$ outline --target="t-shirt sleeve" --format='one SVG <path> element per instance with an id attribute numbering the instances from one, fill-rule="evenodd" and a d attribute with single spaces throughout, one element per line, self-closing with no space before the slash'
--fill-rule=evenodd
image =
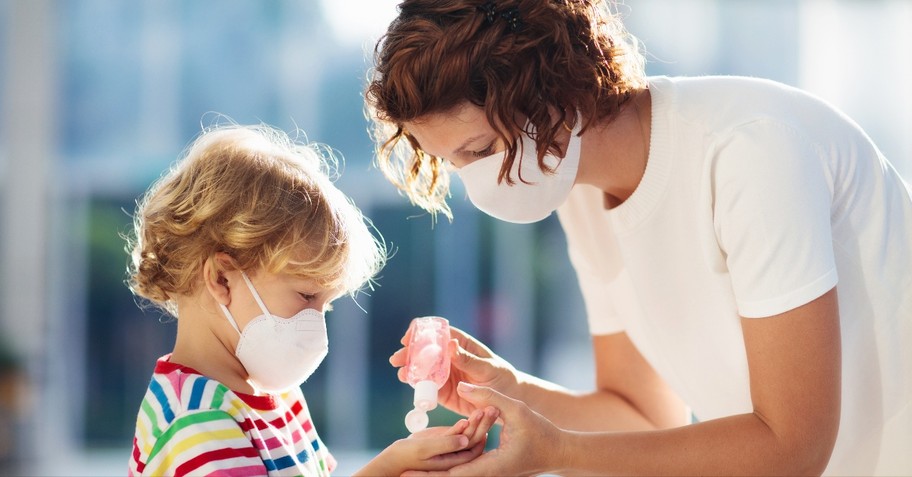
<path id="1" fill-rule="evenodd" d="M 712 170 L 713 206 L 715 233 L 725 255 L 740 316 L 750 318 L 776 315 L 810 302 L 835 286 L 837 279 L 831 227 L 832 179 L 827 171 L 825 153 L 815 144 L 788 126 L 771 120 L 759 120 L 738 127 L 718 140 L 713 156 Z"/>
<path id="2" fill-rule="evenodd" d="M 240 426 L 230 414 L 220 410 L 201 410 L 187 413 L 176 417 L 155 439 L 141 475 L 169 475 L 173 476 L 192 475 L 266 475 L 267 471 L 258 450 L 246 436 Z"/>

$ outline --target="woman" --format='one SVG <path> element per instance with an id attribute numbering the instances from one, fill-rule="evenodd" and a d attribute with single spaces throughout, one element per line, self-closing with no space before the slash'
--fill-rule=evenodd
<path id="1" fill-rule="evenodd" d="M 636 43 L 605 5 L 595 0 L 406 1 L 376 48 L 375 71 L 366 92 L 381 168 L 415 203 L 432 212 L 451 213 L 445 202 L 450 168 L 461 178 L 473 204 L 490 215 L 511 222 L 535 222 L 557 210 L 586 305 L 596 364 L 596 392 L 576 393 L 518 372 L 471 337 L 457 332 L 451 381 L 440 395 L 445 406 L 463 414 L 490 403 L 500 408 L 505 430 L 499 448 L 451 471 L 455 474 L 581 473 L 586 474 L 912 474 L 912 426 L 912 199 L 907 185 L 858 126 L 827 103 L 799 90 L 770 81 L 731 77 L 646 77 Z M 390 359 L 396 367 L 404 363 L 402 349 Z"/>

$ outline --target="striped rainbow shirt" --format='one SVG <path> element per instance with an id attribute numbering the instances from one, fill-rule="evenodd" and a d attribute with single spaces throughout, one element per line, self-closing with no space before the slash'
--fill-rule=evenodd
<path id="1" fill-rule="evenodd" d="M 298 387 L 280 395 L 252 395 L 232 392 L 225 385 L 204 376 L 192 369 L 169 361 L 170 354 L 158 360 L 148 389 L 139 409 L 129 468 L 129 476 L 150 475 L 160 476 L 203 475 L 240 476 L 259 475 L 282 476 L 326 476 L 335 468 L 335 461 L 316 433 L 302 392 Z"/>

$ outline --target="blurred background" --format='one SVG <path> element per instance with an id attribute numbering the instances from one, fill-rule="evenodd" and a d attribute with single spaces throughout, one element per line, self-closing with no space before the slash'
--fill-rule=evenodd
<path id="1" fill-rule="evenodd" d="M 474 334 L 518 367 L 576 389 L 593 388 L 591 353 L 581 300 L 556 217 L 527 227 L 496 222 L 473 210 L 457 180 L 453 188 L 454 221 L 436 221 L 396 193 L 373 165 L 361 95 L 375 40 L 395 14 L 395 0 L 134 0 L 0 0 L 0 475 L 125 475 L 137 411 L 157 357 L 171 351 L 176 324 L 161 312 L 140 308 L 124 284 L 127 257 L 121 235 L 129 230 L 136 200 L 217 113 L 241 123 L 268 123 L 289 131 L 301 128 L 310 140 L 331 145 L 345 162 L 339 185 L 370 217 L 394 253 L 370 297 L 340 300 L 328 318 L 331 354 L 304 387 L 320 435 L 340 462 L 339 475 L 349 474 L 384 446 L 408 434 L 401 420 L 410 408 L 412 389 L 398 381 L 387 360 L 413 316 L 435 314 Z M 739 74 L 766 77 L 808 89 L 840 107 L 861 124 L 908 181 L 912 173 L 912 0 L 626 0 L 620 8 L 632 33 L 644 41 L 650 75 Z M 431 423 L 451 423 L 456 417 L 437 409 Z"/>

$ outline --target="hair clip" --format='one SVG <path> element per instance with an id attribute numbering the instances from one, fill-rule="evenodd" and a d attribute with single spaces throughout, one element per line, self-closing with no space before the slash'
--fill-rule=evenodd
<path id="1" fill-rule="evenodd" d="M 495 1 L 491 0 L 477 7 L 484 15 L 486 23 L 494 23 L 496 16 L 496 6 Z"/>
<path id="2" fill-rule="evenodd" d="M 505 11 L 501 13 L 501 17 L 504 18 L 509 26 L 511 32 L 515 32 L 522 27 L 522 23 L 519 17 L 519 12 L 518 8 L 514 7 Z"/>

